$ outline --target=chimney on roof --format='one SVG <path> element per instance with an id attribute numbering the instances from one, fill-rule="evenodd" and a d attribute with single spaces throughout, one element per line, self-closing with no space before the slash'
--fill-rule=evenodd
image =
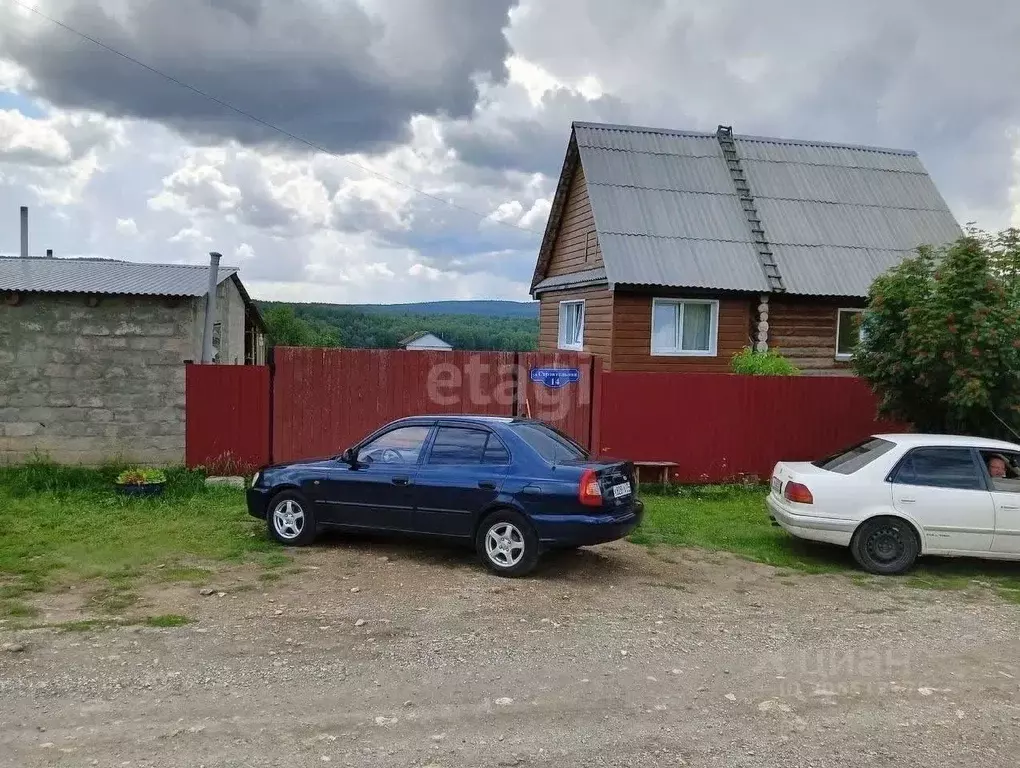
<path id="1" fill-rule="evenodd" d="M 22 258 L 27 258 L 29 254 L 28 212 L 28 206 L 21 206 L 20 211 L 20 219 L 21 247 L 20 254 Z"/>
<path id="2" fill-rule="evenodd" d="M 203 338 L 202 356 L 201 363 L 206 364 L 212 363 L 214 355 L 213 348 L 213 340 L 214 326 L 216 319 L 216 305 L 218 281 L 218 270 L 221 254 L 214 252 L 210 253 L 209 281 L 206 304 Z"/>
<path id="3" fill-rule="evenodd" d="M 47 249 L 46 252 L 46 257 L 49 258 L 53 258 L 53 249 Z"/>

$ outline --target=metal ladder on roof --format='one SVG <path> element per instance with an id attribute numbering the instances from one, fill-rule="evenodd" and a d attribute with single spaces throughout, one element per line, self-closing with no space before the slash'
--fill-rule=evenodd
<path id="1" fill-rule="evenodd" d="M 785 292 L 785 285 L 770 245 L 765 236 L 765 232 L 752 195 L 751 190 L 738 155 L 733 137 L 732 126 L 724 126 L 720 125 L 715 133 L 751 231 L 752 240 L 756 248 L 761 266 L 771 291 L 776 292 Z"/>

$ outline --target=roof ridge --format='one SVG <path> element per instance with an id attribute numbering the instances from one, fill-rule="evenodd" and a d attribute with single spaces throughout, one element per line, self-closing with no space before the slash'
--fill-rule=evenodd
<path id="1" fill-rule="evenodd" d="M 624 237 L 637 237 L 659 240 L 701 242 L 736 243 L 753 245 L 754 241 L 749 237 L 745 240 L 727 239 L 712 237 L 694 237 L 667 235 L 656 235 L 644 233 L 613 231 L 607 230 L 600 232 L 600 235 L 610 235 Z"/>
<path id="2" fill-rule="evenodd" d="M 48 263 L 75 264 L 87 263 L 94 264 L 108 264 L 120 266 L 201 269 L 209 269 L 209 264 L 188 264 L 157 262 L 140 262 L 117 259 L 111 259 L 99 257 L 49 257 L 35 256 L 23 257 L 16 255 L 6 255 L 0 254 L 0 259 L 8 261 L 27 261 Z M 239 267 L 221 264 L 217 269 L 221 272 L 227 270 L 241 271 Z"/>
<path id="3" fill-rule="evenodd" d="M 883 147 L 869 145 L 788 138 L 738 134 L 734 133 L 732 138 L 736 141 L 742 141 L 838 149 L 846 149 L 904 156 L 917 156 L 917 151 L 911 150 Z M 707 132 L 649 127 L 645 126 L 590 122 L 584 121 L 574 121 L 571 126 L 605 130 L 613 130 L 636 133 L 645 133 L 699 138 L 716 139 L 716 132 Z"/>

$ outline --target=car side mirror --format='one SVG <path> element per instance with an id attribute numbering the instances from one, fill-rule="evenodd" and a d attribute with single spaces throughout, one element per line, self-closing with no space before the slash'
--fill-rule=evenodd
<path id="1" fill-rule="evenodd" d="M 341 453 L 340 460 L 354 467 L 357 463 L 357 455 L 353 448 L 348 448 Z"/>

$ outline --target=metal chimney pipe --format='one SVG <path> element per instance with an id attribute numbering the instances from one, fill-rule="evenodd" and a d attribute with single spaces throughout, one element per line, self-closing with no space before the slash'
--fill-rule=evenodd
<path id="1" fill-rule="evenodd" d="M 204 326 L 202 356 L 201 360 L 203 364 L 213 363 L 213 339 L 214 323 L 216 315 L 216 304 L 218 280 L 218 270 L 221 254 L 211 251 L 210 256 L 209 283 L 206 304 L 205 322 Z"/>
<path id="2" fill-rule="evenodd" d="M 22 258 L 28 258 L 29 254 L 28 206 L 21 206 L 20 211 L 21 222 L 20 226 L 21 240 L 21 249 L 20 254 Z"/>

